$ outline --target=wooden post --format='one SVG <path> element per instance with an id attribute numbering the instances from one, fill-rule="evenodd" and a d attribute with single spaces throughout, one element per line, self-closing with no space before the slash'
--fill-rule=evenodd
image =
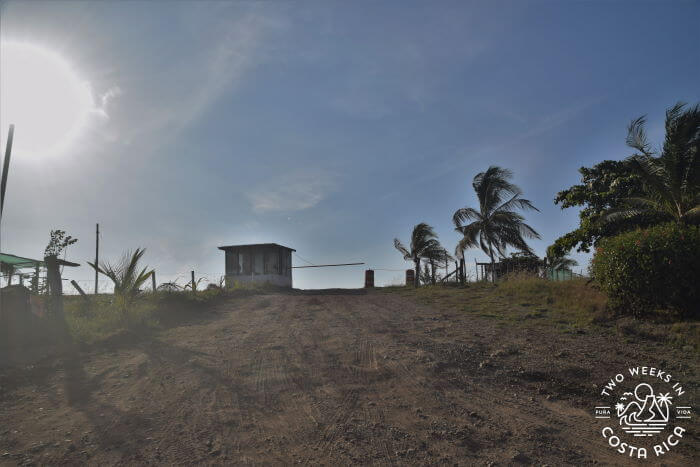
<path id="1" fill-rule="evenodd" d="M 96 224 L 96 248 L 95 261 L 94 263 L 96 267 L 99 267 L 99 224 L 100 223 Z M 95 279 L 94 294 L 97 295 L 98 293 L 98 272 L 96 268 L 95 271 Z"/>
<path id="2" fill-rule="evenodd" d="M 34 294 L 38 294 L 39 290 L 39 264 L 37 263 L 35 267 L 35 274 L 32 280 L 32 289 Z"/>
<path id="3" fill-rule="evenodd" d="M 195 277 L 195 271 L 191 271 L 191 284 L 193 294 L 196 290 Z"/>
<path id="4" fill-rule="evenodd" d="M 152 286 L 153 292 L 155 292 L 157 291 L 156 280 L 156 274 L 154 269 L 151 274 L 152 282 Z"/>
<path id="5" fill-rule="evenodd" d="M 60 271 L 56 255 L 44 257 L 47 270 L 47 279 L 50 296 L 50 307 L 52 318 L 63 318 L 62 285 Z"/>
<path id="6" fill-rule="evenodd" d="M 86 298 L 87 296 L 86 294 L 83 290 L 75 280 L 71 280 L 71 283 L 75 289 L 79 292 L 81 296 Z"/>

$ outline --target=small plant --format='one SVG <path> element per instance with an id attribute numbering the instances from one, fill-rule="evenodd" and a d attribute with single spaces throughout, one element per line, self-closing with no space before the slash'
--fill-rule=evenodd
<path id="1" fill-rule="evenodd" d="M 183 290 L 185 290 L 189 289 L 195 292 L 199 289 L 199 284 L 203 282 L 205 279 L 204 277 L 200 277 L 194 281 L 194 283 L 191 281 L 186 284 L 183 288 Z"/>
<path id="2" fill-rule="evenodd" d="M 126 253 L 116 265 L 104 262 L 99 265 L 87 262 L 95 270 L 111 279 L 114 284 L 114 288 L 115 302 L 122 315 L 123 319 L 128 322 L 130 312 L 140 291 L 140 287 L 150 278 L 153 271 L 145 267 L 139 272 L 139 262 L 146 250 L 142 248 L 137 248 L 135 251 Z"/>
<path id="3" fill-rule="evenodd" d="M 176 283 L 178 282 L 167 282 L 159 285 L 157 288 L 158 291 L 169 292 L 176 292 L 180 291 L 184 288 L 178 284 Z"/>

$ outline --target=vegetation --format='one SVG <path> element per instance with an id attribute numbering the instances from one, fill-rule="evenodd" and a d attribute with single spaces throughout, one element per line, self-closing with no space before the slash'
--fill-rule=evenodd
<path id="1" fill-rule="evenodd" d="M 645 134 L 645 116 L 632 121 L 628 128 L 627 144 L 638 152 L 623 161 L 604 161 L 590 168 L 581 167 L 582 183 L 559 193 L 554 202 L 562 205 L 562 209 L 576 206 L 581 207 L 579 227 L 556 240 L 550 248 L 552 255 L 563 255 L 575 247 L 586 253 L 602 239 L 641 227 L 646 227 L 672 221 L 694 224 L 700 222 L 700 111 L 698 105 L 688 108 L 680 102 L 666 111 L 666 135 L 660 154 L 653 152 Z"/>
<path id="2" fill-rule="evenodd" d="M 414 262 L 415 270 L 414 287 L 420 286 L 420 264 L 423 259 L 434 261 L 444 255 L 444 249 L 440 244 L 432 227 L 425 223 L 419 223 L 414 228 L 411 236 L 410 249 L 405 247 L 398 238 L 394 239 L 394 245 L 396 249 L 402 253 L 405 260 Z"/>
<path id="3" fill-rule="evenodd" d="M 656 219 L 619 219 L 614 223 L 604 223 L 601 219 L 612 208 L 621 205 L 623 199 L 636 196 L 641 193 L 641 181 L 639 176 L 634 173 L 627 162 L 621 161 L 606 160 L 588 168 L 582 166 L 579 170 L 581 177 L 581 184 L 575 185 L 566 190 L 559 192 L 554 200 L 555 204 L 560 204 L 562 209 L 574 207 L 580 207 L 578 228 L 560 237 L 548 249 L 548 255 L 555 256 L 565 255 L 574 248 L 581 252 L 589 252 L 601 238 L 613 236 L 641 225 L 650 225 L 657 221 Z"/>
<path id="4" fill-rule="evenodd" d="M 125 321 L 129 322 L 131 312 L 136 298 L 140 291 L 141 286 L 150 278 L 153 271 L 144 266 L 139 272 L 139 263 L 146 249 L 138 248 L 132 252 L 127 252 L 117 264 L 112 264 L 103 262 L 99 265 L 88 262 L 88 264 L 100 273 L 108 277 L 114 284 L 114 295 L 117 302 L 117 308 Z"/>
<path id="5" fill-rule="evenodd" d="M 636 340 L 641 339 L 682 349 L 687 352 L 700 350 L 700 323 L 693 321 L 675 322 L 668 316 L 657 316 L 655 320 L 638 320 L 631 317 L 620 317 L 609 311 L 608 295 L 585 279 L 558 281 L 545 280 L 533 274 L 515 273 L 506 276 L 496 284 L 482 282 L 472 283 L 466 288 L 429 286 L 418 289 L 397 287 L 384 289 L 384 293 L 396 293 L 415 298 L 420 302 L 431 306 L 473 314 L 478 317 L 491 319 L 504 325 L 525 328 L 539 328 L 550 332 L 568 334 L 612 334 L 624 340 Z"/>
<path id="6" fill-rule="evenodd" d="M 50 241 L 45 249 L 44 256 L 46 257 L 51 256 L 55 256 L 57 257 L 64 253 L 67 247 L 77 242 L 78 239 L 66 235 L 65 231 L 59 229 L 50 231 Z"/>
<path id="7" fill-rule="evenodd" d="M 546 258 L 546 262 L 548 270 L 553 271 L 557 271 L 561 270 L 570 271 L 574 267 L 578 265 L 578 262 L 566 255 L 557 255 L 548 249 Z"/>
<path id="8" fill-rule="evenodd" d="M 648 143 L 644 127 L 646 117 L 640 117 L 631 123 L 628 130 L 627 145 L 639 151 L 627 159 L 633 173 L 640 177 L 642 183 L 641 192 L 638 196 L 625 198 L 621 206 L 612 208 L 605 216 L 605 221 L 612 222 L 619 218 L 652 217 L 666 221 L 672 221 L 688 224 L 700 224 L 700 105 L 687 109 L 684 103 L 679 103 L 667 110 L 665 124 L 666 134 L 661 153 L 657 156 Z"/>
<path id="9" fill-rule="evenodd" d="M 69 331 L 76 341 L 84 343 L 95 343 L 126 332 L 130 333 L 147 334 L 155 332 L 173 325 L 177 325 L 198 316 L 198 312 L 208 309 L 212 305 L 222 300 L 253 295 L 263 295 L 279 289 L 265 284 L 237 284 L 229 288 L 223 288 L 213 284 L 210 288 L 193 292 L 182 288 L 165 290 L 159 287 L 159 291 L 138 294 L 130 306 L 128 323 L 123 318 L 121 304 L 115 295 L 108 294 L 92 296 L 88 299 L 78 296 L 65 296 L 65 317 Z"/>
<path id="10" fill-rule="evenodd" d="M 632 314 L 638 317 L 660 309 L 666 309 L 696 318 L 699 316 L 700 292 L 696 282 L 700 276 L 700 228 L 696 226 L 687 226 L 676 223 L 668 223 L 646 229 L 640 229 L 601 241 L 592 263 L 592 273 L 596 281 L 609 296 L 612 309 L 621 314 Z"/>
<path id="11" fill-rule="evenodd" d="M 491 259 L 492 272 L 495 268 L 495 253 L 505 258 L 505 251 L 507 247 L 513 247 L 524 252 L 531 252 L 524 238 L 540 238 L 538 233 L 534 229 L 524 222 L 524 217 L 514 210 L 519 209 L 528 209 L 537 210 L 529 200 L 521 198 L 522 192 L 519 187 L 509 182 L 513 175 L 509 170 L 494 166 L 490 166 L 487 170 L 476 175 L 473 180 L 473 186 L 479 201 L 479 210 L 469 207 L 461 208 L 454 213 L 453 218 L 455 229 L 463 235 L 457 247 L 457 251 L 462 252 L 467 248 L 479 246 Z M 495 282 L 495 274 L 491 277 Z M 473 221 L 465 225 L 469 220 Z"/>

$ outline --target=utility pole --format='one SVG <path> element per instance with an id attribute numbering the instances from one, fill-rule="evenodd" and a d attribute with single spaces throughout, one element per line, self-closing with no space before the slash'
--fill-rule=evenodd
<path id="1" fill-rule="evenodd" d="M 6 189 L 10 160 L 12 147 L 14 130 L 14 124 L 10 124 L 9 129 L 3 166 L 0 185 L 0 219 L 2 216 L 2 212 L 3 212 Z"/>
<path id="2" fill-rule="evenodd" d="M 97 295 L 98 293 L 98 272 L 97 268 L 99 267 L 99 223 L 97 223 L 96 226 L 96 248 L 95 261 L 94 263 L 96 267 L 95 272 L 95 285 L 94 294 Z"/>

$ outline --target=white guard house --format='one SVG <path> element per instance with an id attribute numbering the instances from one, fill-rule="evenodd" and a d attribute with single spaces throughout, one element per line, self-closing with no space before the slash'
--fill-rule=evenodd
<path id="1" fill-rule="evenodd" d="M 225 252 L 225 271 L 227 287 L 233 286 L 234 282 L 245 283 L 253 282 L 266 283 L 284 287 L 292 287 L 292 262 L 291 253 L 297 250 L 273 243 L 256 244 L 223 246 L 217 247 Z"/>

